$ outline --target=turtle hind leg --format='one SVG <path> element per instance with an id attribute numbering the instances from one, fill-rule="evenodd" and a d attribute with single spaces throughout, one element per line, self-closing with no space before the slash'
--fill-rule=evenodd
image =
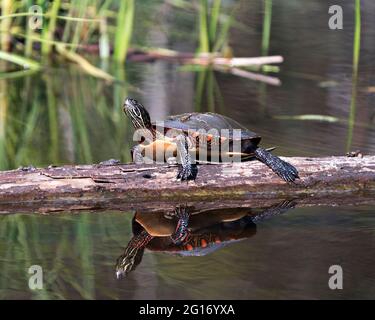
<path id="1" fill-rule="evenodd" d="M 189 222 L 190 214 L 187 208 L 183 206 L 179 206 L 175 208 L 175 215 L 178 219 L 178 220 L 175 232 L 171 235 L 171 239 L 174 244 L 179 245 L 184 243 L 188 240 L 190 233 L 188 227 Z"/>
<path id="2" fill-rule="evenodd" d="M 265 209 L 261 212 L 256 215 L 251 217 L 252 221 L 255 223 L 259 222 L 284 213 L 291 209 L 294 209 L 297 203 L 293 200 L 285 200 L 273 206 L 269 207 Z"/>
<path id="3" fill-rule="evenodd" d="M 266 150 L 261 148 L 257 148 L 254 153 L 257 159 L 265 164 L 284 180 L 288 182 L 293 182 L 297 178 L 299 178 L 297 169 L 292 165 L 276 156 Z"/>

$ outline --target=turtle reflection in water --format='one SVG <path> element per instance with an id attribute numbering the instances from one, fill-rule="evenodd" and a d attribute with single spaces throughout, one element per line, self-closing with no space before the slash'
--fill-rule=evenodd
<path id="1" fill-rule="evenodd" d="M 210 253 L 228 244 L 246 239 L 252 237 L 256 232 L 256 222 L 260 220 L 280 214 L 295 206 L 293 201 L 284 201 L 276 205 L 268 208 L 257 214 L 250 208 L 221 209 L 209 210 L 201 212 L 193 212 L 190 214 L 191 209 L 185 206 L 178 206 L 172 215 L 166 215 L 163 213 L 148 213 L 136 212 L 132 221 L 133 236 L 126 247 L 123 254 L 117 259 L 116 270 L 117 278 L 125 276 L 136 268 L 140 264 L 145 249 L 153 251 L 159 251 L 184 256 L 202 256 Z"/>

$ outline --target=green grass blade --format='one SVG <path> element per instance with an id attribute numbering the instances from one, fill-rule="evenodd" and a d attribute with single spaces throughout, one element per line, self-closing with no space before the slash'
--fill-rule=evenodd
<path id="1" fill-rule="evenodd" d="M 355 31 L 354 38 L 353 59 L 353 76 L 357 76 L 358 72 L 358 68 L 360 55 L 360 51 L 361 33 L 361 4 L 360 0 L 356 0 L 355 5 L 356 3 L 355 16 Z"/>
<path id="2" fill-rule="evenodd" d="M 348 122 L 348 131 L 346 149 L 347 152 L 350 152 L 351 150 L 355 121 L 356 109 L 357 89 L 358 69 L 360 56 L 361 36 L 361 4 L 360 0 L 355 0 L 355 29 L 353 45 L 353 59 L 352 88 L 352 92 Z"/>
<path id="3" fill-rule="evenodd" d="M 47 42 L 43 42 L 42 45 L 42 54 L 46 55 L 50 53 L 51 49 L 51 46 L 48 40 L 53 40 L 53 36 L 56 29 L 56 24 L 58 12 L 61 4 L 61 0 L 56 0 L 52 2 L 52 7 L 50 13 L 50 18 L 48 26 L 49 27 L 44 30 L 43 31 L 43 38 L 48 41 Z"/>
<path id="4" fill-rule="evenodd" d="M 214 74 L 213 70 L 208 70 L 207 81 L 207 90 L 206 88 L 207 103 L 208 111 L 213 112 L 215 111 L 215 105 L 214 86 Z"/>
<path id="5" fill-rule="evenodd" d="M 120 9 L 117 16 L 117 27 L 115 36 L 114 57 L 116 61 L 120 62 L 124 62 L 126 59 L 127 52 L 131 39 L 133 28 L 133 23 L 135 10 L 134 5 L 134 0 L 123 0 L 120 5 Z"/>
<path id="6" fill-rule="evenodd" d="M 195 111 L 200 112 L 201 112 L 202 109 L 203 95 L 204 90 L 206 81 L 206 77 L 208 72 L 207 69 L 205 69 L 200 72 L 199 72 L 197 76 L 198 76 L 196 88 L 195 93 L 196 91 L 195 102 Z"/>
<path id="7" fill-rule="evenodd" d="M 268 55 L 269 50 L 270 36 L 271 31 L 272 11 L 272 0 L 264 0 L 264 5 L 265 9 L 264 16 L 263 24 L 262 41 L 262 46 L 261 44 L 262 51 L 262 55 Z"/>
<path id="8" fill-rule="evenodd" d="M 10 19 L 4 19 L 0 20 L 0 46 L 1 50 L 8 51 L 9 51 L 10 48 L 11 38 L 9 31 L 11 28 L 12 20 Z M 14 1 L 10 0 L 2 0 L 1 3 L 1 15 L 5 15 L 4 16 L 12 14 L 12 13 L 14 9 Z"/>
<path id="9" fill-rule="evenodd" d="M 214 1 L 211 13 L 210 21 L 210 25 L 209 32 L 211 45 L 213 42 L 215 38 L 216 40 L 216 35 L 219 17 L 220 15 L 221 4 L 221 0 L 214 0 Z"/>
<path id="10" fill-rule="evenodd" d="M 228 34 L 233 21 L 233 12 L 234 12 L 233 10 L 231 16 L 227 17 L 227 19 L 221 29 L 219 36 L 217 36 L 217 39 L 212 51 L 215 52 L 219 52 L 228 41 Z"/>
<path id="11" fill-rule="evenodd" d="M 50 77 L 46 76 L 44 78 L 46 85 L 48 116 L 48 122 L 50 137 L 50 158 L 53 163 L 58 163 L 59 153 L 59 133 L 58 118 L 58 114 L 56 96 L 55 92 L 53 87 L 54 83 Z"/>
<path id="12" fill-rule="evenodd" d="M 28 69 L 37 70 L 40 68 L 40 64 L 37 62 L 33 60 L 14 54 L 3 51 L 0 51 L 0 60 L 6 60 L 6 61 L 14 63 L 21 66 L 25 69 Z"/>
<path id="13" fill-rule="evenodd" d="M 208 27 L 207 22 L 208 4 L 207 0 L 200 0 L 199 13 L 199 32 L 200 46 L 199 51 L 202 52 L 208 52 L 210 51 L 209 40 Z"/>
<path id="14" fill-rule="evenodd" d="M 82 23 L 78 23 L 75 27 L 74 33 L 72 41 L 72 45 L 71 50 L 74 51 L 75 51 L 81 39 L 81 36 L 83 24 Z M 84 16 L 87 8 L 88 2 L 88 0 L 78 1 L 79 17 L 81 18 Z"/>

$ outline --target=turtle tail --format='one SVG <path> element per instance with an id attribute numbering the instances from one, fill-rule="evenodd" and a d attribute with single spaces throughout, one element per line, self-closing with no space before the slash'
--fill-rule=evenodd
<path id="1" fill-rule="evenodd" d="M 294 166 L 274 155 L 270 152 L 266 150 L 258 147 L 255 151 L 256 158 L 265 164 L 284 180 L 288 182 L 293 182 L 297 178 L 299 178 L 297 169 Z"/>

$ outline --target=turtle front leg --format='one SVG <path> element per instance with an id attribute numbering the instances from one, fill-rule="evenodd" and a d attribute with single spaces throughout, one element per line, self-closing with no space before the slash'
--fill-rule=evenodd
<path id="1" fill-rule="evenodd" d="M 132 147 L 131 151 L 131 155 L 134 163 L 137 164 L 143 164 L 145 162 L 142 153 L 142 147 L 141 149 L 140 145 L 136 145 Z"/>
<path id="2" fill-rule="evenodd" d="M 179 206 L 175 208 L 175 215 L 177 216 L 178 220 L 178 221 L 175 232 L 171 235 L 171 241 L 177 245 L 184 244 L 189 237 L 190 233 L 188 229 L 190 214 L 186 207 L 180 206 Z"/>
<path id="3" fill-rule="evenodd" d="M 189 148 L 187 138 L 184 134 L 180 134 L 176 139 L 177 148 L 178 154 L 180 158 L 181 163 L 177 177 L 177 179 L 182 181 L 195 180 L 198 171 L 197 169 L 197 165 L 192 163 L 191 155 L 189 153 Z"/>
<path id="4" fill-rule="evenodd" d="M 278 157 L 274 155 L 270 152 L 266 150 L 261 148 L 257 148 L 254 153 L 258 160 L 259 160 L 265 164 L 284 180 L 288 182 L 293 182 L 297 178 L 299 178 L 297 169 L 292 165 L 287 162 L 282 160 Z"/>

